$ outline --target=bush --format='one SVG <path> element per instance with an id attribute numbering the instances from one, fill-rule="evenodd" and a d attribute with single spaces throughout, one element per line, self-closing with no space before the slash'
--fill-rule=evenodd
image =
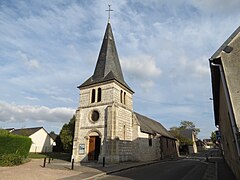
<path id="1" fill-rule="evenodd" d="M 18 135 L 14 135 L 9 133 L 4 130 L 0 130 L 0 164 L 1 166 L 5 166 L 16 165 L 21 164 L 24 159 L 27 158 L 31 144 L 32 143 L 30 138 L 23 136 Z"/>
<path id="2" fill-rule="evenodd" d="M 17 154 L 4 154 L 0 156 L 0 166 L 10 166 L 22 164 L 22 163 L 24 159 L 23 157 Z"/>

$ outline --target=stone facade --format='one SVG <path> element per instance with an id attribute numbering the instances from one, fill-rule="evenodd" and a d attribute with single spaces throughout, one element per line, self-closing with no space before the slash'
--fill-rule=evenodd
<path id="1" fill-rule="evenodd" d="M 221 139 L 218 140 L 221 142 L 224 157 L 226 161 L 238 179 L 240 179 L 240 95 L 240 63 L 239 59 L 240 55 L 240 26 L 221 47 L 217 51 L 210 59 L 210 64 L 212 80 L 213 98 L 214 105 L 215 125 L 219 128 L 221 135 Z"/>

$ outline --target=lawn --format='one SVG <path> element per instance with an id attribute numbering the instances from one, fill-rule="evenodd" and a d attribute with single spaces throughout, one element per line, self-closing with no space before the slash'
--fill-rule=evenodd
<path id="1" fill-rule="evenodd" d="M 49 157 L 55 159 L 59 159 L 69 161 L 71 161 L 71 154 L 69 153 L 65 153 L 53 152 L 51 153 L 29 153 L 28 158 L 33 159 L 39 159 L 47 157 L 47 158 Z"/>

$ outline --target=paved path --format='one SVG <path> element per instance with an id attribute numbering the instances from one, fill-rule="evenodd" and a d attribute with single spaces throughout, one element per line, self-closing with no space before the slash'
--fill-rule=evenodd
<path id="1" fill-rule="evenodd" d="M 29 162 L 22 165 L 10 167 L 0 167 L 0 180 L 53 180 L 66 177 L 73 176 L 79 174 L 79 172 L 73 171 L 67 169 L 59 170 L 61 169 L 56 169 L 42 168 L 43 160 L 41 159 L 34 159 Z"/>

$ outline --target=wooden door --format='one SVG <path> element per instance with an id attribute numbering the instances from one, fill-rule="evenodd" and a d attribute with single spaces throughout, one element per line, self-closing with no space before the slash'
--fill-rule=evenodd
<path id="1" fill-rule="evenodd" d="M 89 149 L 88 156 L 88 160 L 94 160 L 95 150 L 95 140 L 96 140 L 95 136 L 90 136 L 89 141 Z"/>

